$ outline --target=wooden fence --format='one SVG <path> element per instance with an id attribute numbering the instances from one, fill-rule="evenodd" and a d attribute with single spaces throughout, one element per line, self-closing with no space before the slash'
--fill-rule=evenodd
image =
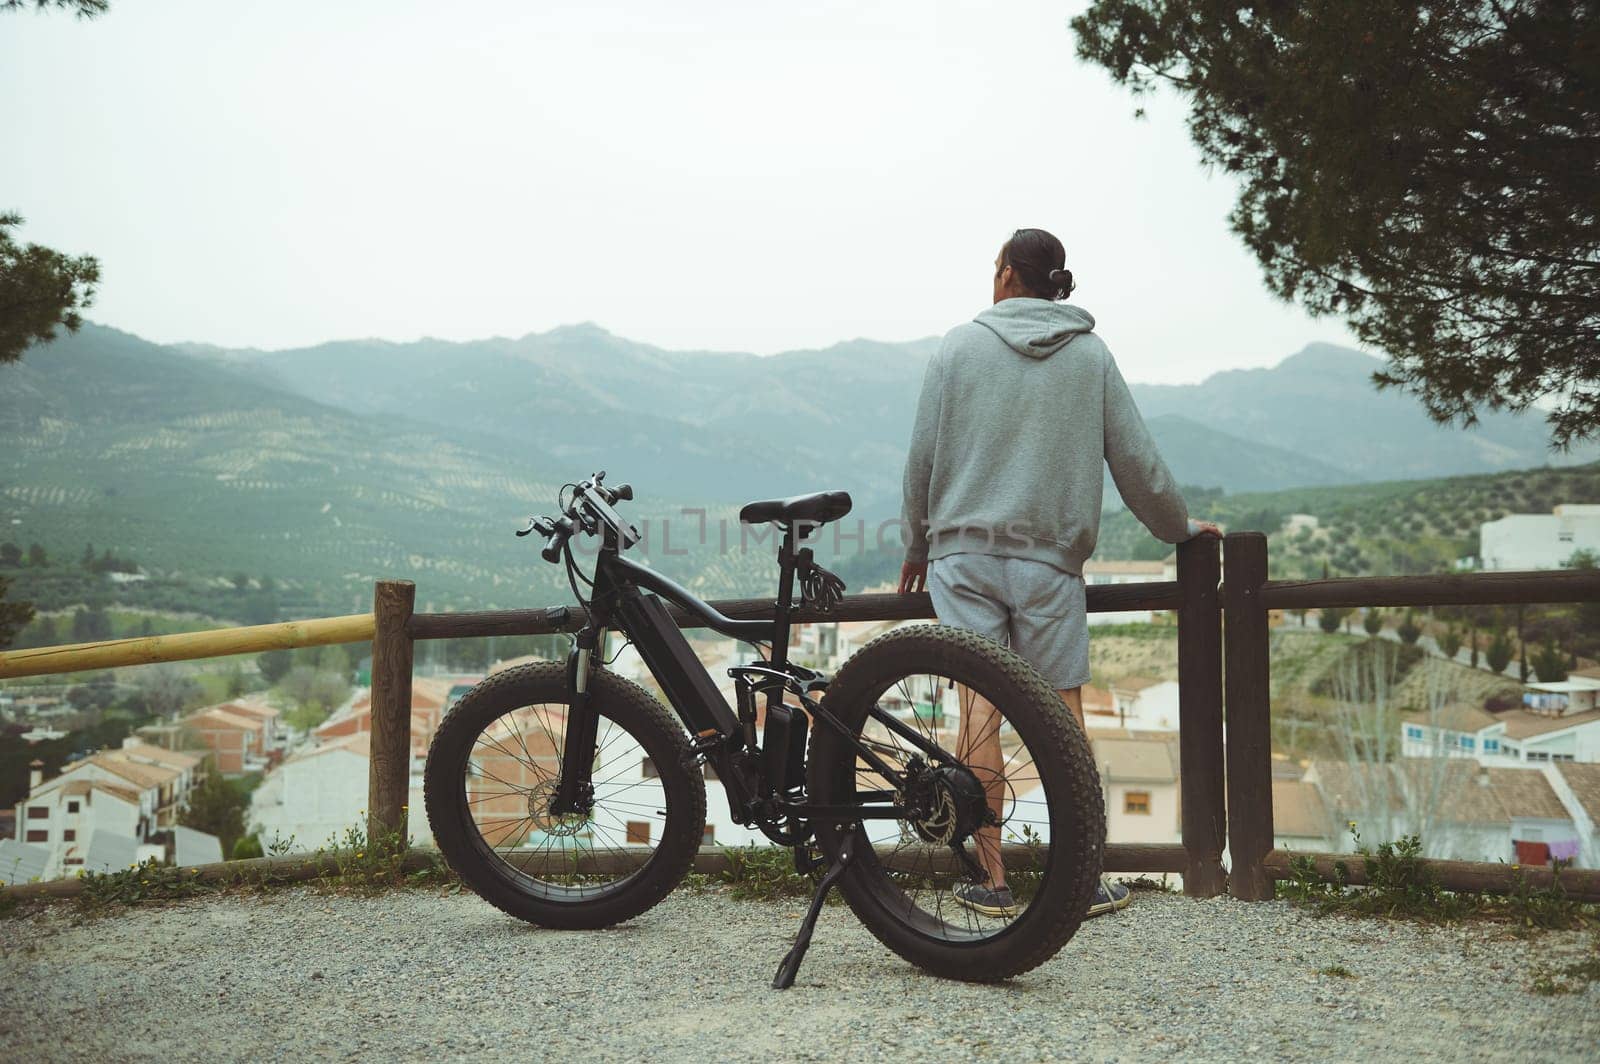
<path id="1" fill-rule="evenodd" d="M 1209 897 L 1225 891 L 1244 900 L 1271 899 L 1275 881 L 1290 876 L 1292 856 L 1307 856 L 1325 877 L 1341 862 L 1355 883 L 1364 881 L 1361 858 L 1335 854 L 1290 854 L 1275 849 L 1271 800 L 1269 610 L 1350 607 L 1579 602 L 1600 600 L 1600 572 L 1543 572 L 1288 581 L 1267 580 L 1267 540 L 1262 533 L 1244 532 L 1186 542 L 1177 549 L 1177 580 L 1087 588 L 1089 612 L 1176 610 L 1178 621 L 1179 733 L 1182 845 L 1108 845 L 1105 868 L 1111 872 L 1182 873 L 1186 895 Z M 380 581 L 375 588 L 374 613 L 349 617 L 0 653 L 0 679 L 370 640 L 373 644 L 372 726 L 368 813 L 369 838 L 407 829 L 412 661 L 416 640 L 572 632 L 586 621 L 580 607 L 429 614 L 414 612 L 415 588 L 409 581 Z M 796 619 L 805 622 L 933 619 L 927 593 L 858 595 L 847 597 L 827 616 L 803 610 Z M 1444 887 L 1492 892 L 1517 890 L 1519 877 L 1508 865 L 1429 860 Z M 1558 880 L 1573 898 L 1600 901 L 1600 870 L 1565 869 Z M 714 601 L 719 612 L 734 618 L 769 617 L 771 598 Z M 1523 882 L 1536 888 L 1553 882 L 1554 872 L 1525 869 Z M 681 627 L 700 627 L 700 619 L 674 607 L 670 610 Z M 1231 857 L 1231 871 L 1223 868 L 1224 847 Z"/>

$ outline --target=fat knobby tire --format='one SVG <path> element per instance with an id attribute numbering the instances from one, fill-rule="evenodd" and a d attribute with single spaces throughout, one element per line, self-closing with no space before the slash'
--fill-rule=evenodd
<path id="1" fill-rule="evenodd" d="M 493 854 L 474 824 L 466 798 L 465 775 L 471 749 L 484 728 L 504 713 L 533 704 L 565 705 L 568 700 L 564 664 L 540 662 L 508 669 L 476 685 L 446 714 L 431 743 L 425 773 L 426 807 L 435 842 L 448 864 L 479 896 L 512 917 L 559 930 L 608 927 L 640 915 L 662 900 L 690 869 L 702 838 L 705 816 L 704 778 L 684 766 L 689 746 L 682 728 L 650 694 L 638 685 L 602 669 L 593 670 L 590 682 L 591 699 L 604 718 L 626 729 L 654 762 L 664 791 L 667 813 L 665 832 L 649 861 L 637 872 L 599 896 L 578 901 L 559 901 L 537 896 L 517 872 Z"/>
<path id="2" fill-rule="evenodd" d="M 1055 955 L 1075 933 L 1083 919 L 1101 873 L 1106 830 L 1103 800 L 1088 741 L 1058 695 L 1031 665 L 1000 644 L 964 629 L 922 624 L 893 630 L 868 644 L 842 667 L 825 694 L 824 706 L 857 733 L 874 701 L 895 679 L 933 673 L 971 684 L 997 702 L 1026 744 L 1055 798 L 1051 811 L 1049 860 L 1037 896 L 1005 931 L 978 942 L 944 942 L 913 927 L 888 901 L 899 892 L 874 857 L 854 864 L 839 880 L 841 892 L 862 923 L 888 948 L 913 963 L 945 978 L 981 982 L 999 981 L 1033 969 Z M 808 769 L 809 790 L 817 802 L 845 802 L 853 791 L 855 750 L 830 728 L 814 729 Z M 843 837 L 833 824 L 817 824 L 818 840 L 829 855 L 835 857 Z M 858 853 L 866 835 L 857 831 Z"/>

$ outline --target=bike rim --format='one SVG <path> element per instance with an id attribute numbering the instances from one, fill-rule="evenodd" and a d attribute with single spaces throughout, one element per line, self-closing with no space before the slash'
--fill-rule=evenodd
<path id="1" fill-rule="evenodd" d="M 599 710 L 594 771 L 595 802 L 587 816 L 551 816 L 547 807 L 558 785 L 565 735 L 565 704 L 538 703 L 506 711 L 486 723 L 468 747 L 463 765 L 462 806 L 473 844 L 487 857 L 493 870 L 528 895 L 559 904 L 596 901 L 624 888 L 655 858 L 674 821 L 662 780 L 652 771 L 657 759 L 623 724 Z M 671 751 L 653 751 L 658 756 L 671 756 Z"/>
<path id="2" fill-rule="evenodd" d="M 1010 933 L 1025 917 L 1053 872 L 1051 832 L 1065 829 L 1065 790 L 1050 771 L 1041 772 L 1033 754 L 1044 747 L 1036 735 L 1030 743 L 1026 724 L 1021 730 L 1006 711 L 1007 699 L 993 689 L 965 682 L 948 670 L 919 673 L 888 680 L 871 701 L 961 761 L 984 788 L 986 802 L 1001 820 L 985 840 L 980 832 L 963 840 L 964 848 L 988 877 L 1002 871 L 1014 912 L 992 903 L 1005 901 L 968 893 L 972 871 L 945 843 L 937 841 L 938 823 L 921 820 L 865 820 L 855 827 L 856 881 L 868 886 L 874 901 L 903 924 L 927 937 L 947 944 L 980 944 Z M 918 749 L 868 714 L 858 734 L 891 767 L 903 772 Z M 855 753 L 846 785 L 854 792 L 879 790 L 887 785 L 875 768 Z"/>

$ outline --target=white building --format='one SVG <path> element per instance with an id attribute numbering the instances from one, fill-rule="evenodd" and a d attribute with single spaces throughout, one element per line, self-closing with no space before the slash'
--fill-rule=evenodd
<path id="1" fill-rule="evenodd" d="M 1554 766 L 1486 766 L 1462 759 L 1412 758 L 1389 764 L 1350 764 L 1332 761 L 1314 761 L 1304 778 L 1319 790 L 1329 822 L 1327 836 L 1334 841 L 1333 852 L 1353 852 L 1356 844 L 1348 825 L 1354 823 L 1364 845 L 1372 846 L 1410 834 L 1420 835 L 1426 856 L 1464 861 L 1545 863 L 1530 856 L 1535 851 L 1580 854 L 1581 846 L 1578 810 L 1569 806 L 1552 782 Z"/>
<path id="2" fill-rule="evenodd" d="M 1435 712 L 1414 713 L 1403 717 L 1401 753 L 1404 758 L 1469 757 L 1487 766 L 1573 762 L 1600 763 L 1600 707 L 1570 711 L 1561 703 L 1551 703 L 1551 708 L 1520 708 L 1494 714 L 1470 705 L 1450 704 Z M 1565 685 L 1530 685 L 1530 689 L 1558 687 Z"/>
<path id="3" fill-rule="evenodd" d="M 120 868 L 145 859 L 176 860 L 179 855 L 168 850 L 166 830 L 176 828 L 176 819 L 191 789 L 199 782 L 203 761 L 199 755 L 153 747 L 130 736 L 119 749 L 104 750 L 66 766 L 60 775 L 45 781 L 41 761 L 31 766 L 29 795 L 16 807 L 18 842 L 39 847 L 45 853 L 43 879 L 76 874 Z M 185 857 L 202 852 L 191 836 Z"/>
<path id="4" fill-rule="evenodd" d="M 1163 561 L 1090 560 L 1084 564 L 1082 575 L 1086 586 L 1103 586 L 1176 580 L 1176 554 L 1171 554 Z M 1089 613 L 1088 624 L 1150 623 L 1155 620 L 1156 610 L 1137 610 L 1106 613 Z"/>
<path id="5" fill-rule="evenodd" d="M 1582 550 L 1600 552 L 1600 505 L 1567 503 L 1555 506 L 1551 514 L 1514 514 L 1480 525 L 1480 554 L 1485 570 L 1523 570 L 1562 568 L 1575 552 Z"/>
<path id="6" fill-rule="evenodd" d="M 1107 815 L 1107 841 L 1119 843 L 1177 843 L 1181 841 L 1179 770 L 1175 738 L 1139 737 L 1092 737 L 1091 747 L 1102 785 Z"/>
<path id="7" fill-rule="evenodd" d="M 1134 676 L 1111 682 L 1112 710 L 1118 727 L 1136 731 L 1175 732 L 1179 729 L 1179 685 L 1176 681 Z"/>

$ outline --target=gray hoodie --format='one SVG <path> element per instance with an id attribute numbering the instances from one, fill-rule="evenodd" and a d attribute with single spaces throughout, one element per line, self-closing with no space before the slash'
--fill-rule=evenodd
<path id="1" fill-rule="evenodd" d="M 908 562 L 966 552 L 1035 559 L 1077 575 L 1095 547 L 1101 511 L 1104 460 L 1126 505 L 1158 538 L 1175 544 L 1192 535 L 1186 507 L 1139 414 L 1109 349 L 1093 332 L 1094 317 L 1077 307 L 1036 298 L 1013 298 L 999 302 L 948 333 L 927 368 L 918 405 L 904 479 L 903 517 L 909 533 Z"/>

